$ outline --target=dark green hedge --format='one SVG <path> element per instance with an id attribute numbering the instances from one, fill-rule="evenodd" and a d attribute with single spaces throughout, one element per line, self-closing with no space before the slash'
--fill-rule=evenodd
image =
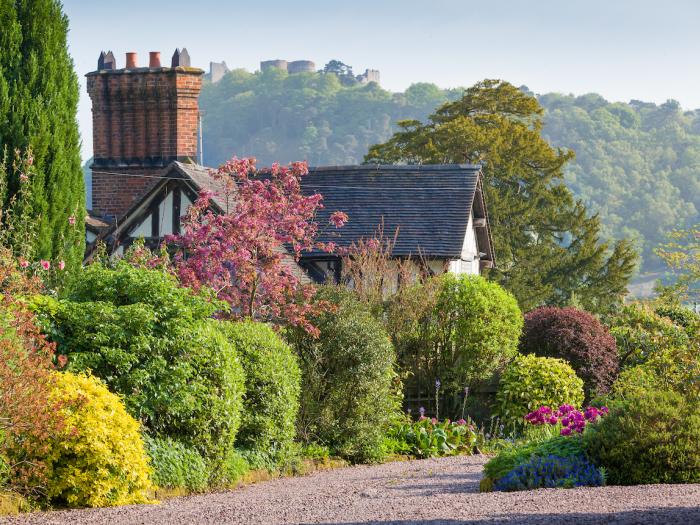
<path id="1" fill-rule="evenodd" d="M 298 425 L 300 437 L 307 442 L 317 441 L 332 448 L 335 453 L 357 462 L 377 461 L 383 455 L 382 442 L 391 421 L 400 407 L 400 386 L 395 370 L 396 363 L 395 352 L 383 327 L 349 292 L 335 287 L 327 287 L 319 291 L 319 298 L 334 303 L 337 309 L 317 316 L 311 322 L 320 329 L 320 336 L 316 339 L 301 329 L 290 329 L 287 336 L 299 355 L 302 372 L 302 386 L 301 407 Z"/>
<path id="2" fill-rule="evenodd" d="M 246 395 L 244 400 L 242 422 L 236 440 L 236 447 L 246 452 L 246 456 L 253 465 L 263 466 L 267 463 L 277 464 L 289 454 L 296 434 L 295 424 L 299 408 L 299 400 L 301 376 L 296 356 L 293 350 L 268 325 L 252 322 L 222 322 L 221 328 L 241 359 L 246 378 Z"/>

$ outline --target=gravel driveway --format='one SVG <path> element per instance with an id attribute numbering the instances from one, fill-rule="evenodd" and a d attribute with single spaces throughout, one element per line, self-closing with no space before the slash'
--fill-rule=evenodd
<path id="1" fill-rule="evenodd" d="M 306 477 L 280 479 L 249 486 L 234 491 L 171 499 L 159 505 L 150 505 L 30 514 L 18 517 L 0 519 L 0 524 L 255 524 L 354 524 L 447 525 L 487 523 L 565 524 L 570 525 L 596 523 L 619 524 L 700 524 L 700 485 L 664 485 L 575 489 L 549 489 L 527 492 L 478 494 L 478 488 L 484 457 L 471 456 L 393 463 L 376 466 L 360 466 L 316 473 Z"/>

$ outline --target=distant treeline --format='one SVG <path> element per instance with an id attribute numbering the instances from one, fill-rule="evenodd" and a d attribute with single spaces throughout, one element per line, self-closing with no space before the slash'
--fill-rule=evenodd
<path id="1" fill-rule="evenodd" d="M 661 266 L 651 251 L 672 228 L 699 221 L 700 204 L 700 111 L 683 111 L 675 100 L 659 105 L 632 100 L 628 103 L 610 103 L 595 93 L 576 97 L 551 93 L 537 96 L 545 111 L 545 136 L 553 145 L 574 149 L 576 157 L 567 170 L 567 180 L 573 192 L 592 210 L 600 213 L 606 238 L 634 238 L 643 254 L 643 271 L 654 271 Z M 396 129 L 395 122 L 405 119 L 425 120 L 439 105 L 461 97 L 462 89 L 443 90 L 431 83 L 416 83 L 402 93 L 390 93 L 374 83 L 346 86 L 335 74 L 309 73 L 291 75 L 275 70 L 252 74 L 243 70 L 234 70 L 216 84 L 206 84 L 202 92 L 201 104 L 204 114 L 204 145 L 205 163 L 214 167 L 233 155 L 257 157 L 260 165 L 306 159 L 311 165 L 360 164 L 370 145 L 387 140 Z"/>

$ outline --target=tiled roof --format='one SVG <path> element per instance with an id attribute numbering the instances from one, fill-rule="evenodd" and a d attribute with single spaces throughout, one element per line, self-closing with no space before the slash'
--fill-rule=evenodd
<path id="1" fill-rule="evenodd" d="M 480 166 L 451 164 L 447 165 L 380 165 L 334 166 L 310 168 L 308 174 L 302 178 L 302 188 L 305 194 L 319 193 L 323 195 L 323 209 L 318 212 L 317 219 L 320 226 L 319 242 L 336 242 L 339 246 L 347 246 L 362 239 L 370 239 L 382 224 L 385 237 L 393 238 L 398 227 L 398 237 L 392 251 L 395 256 L 424 255 L 430 258 L 460 258 L 480 172 Z M 221 195 L 222 184 L 210 175 L 210 170 L 200 166 L 176 162 L 178 169 L 183 172 L 200 188 L 204 188 L 215 193 L 214 202 L 224 210 L 227 202 Z M 329 216 L 336 211 L 348 213 L 349 221 L 343 228 L 337 229 L 329 223 Z M 320 255 L 325 252 L 312 252 L 305 255 Z"/>
<path id="2" fill-rule="evenodd" d="M 460 258 L 480 172 L 480 166 L 455 165 L 421 165 L 401 166 L 369 165 L 311 168 L 309 174 L 301 180 L 304 193 L 322 193 L 324 208 L 317 216 L 322 231 L 318 240 L 325 242 L 332 241 L 343 247 L 364 238 L 370 238 L 383 222 L 384 236 L 392 239 L 397 227 L 399 231 L 393 254 L 399 256 L 417 255 L 421 253 L 429 258 Z M 350 220 L 342 229 L 336 229 L 327 222 L 334 211 L 342 211 L 348 214 Z"/>
<path id="3" fill-rule="evenodd" d="M 232 207 L 233 203 L 232 195 L 226 195 L 224 181 L 215 179 L 211 174 L 212 169 L 195 164 L 185 163 L 176 161 L 172 163 L 179 171 L 191 179 L 199 189 L 207 189 L 213 193 L 212 199 L 221 210 L 225 212 Z"/>

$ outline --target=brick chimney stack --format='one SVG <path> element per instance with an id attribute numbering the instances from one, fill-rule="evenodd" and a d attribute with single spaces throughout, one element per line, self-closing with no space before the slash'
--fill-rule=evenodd
<path id="1" fill-rule="evenodd" d="M 148 67 L 138 67 L 137 54 L 133 52 L 126 53 L 126 67 L 119 70 L 112 52 L 102 52 L 99 57 L 97 70 L 87 74 L 87 89 L 92 101 L 94 153 L 92 168 L 93 188 L 93 211 L 104 216 L 120 217 L 157 179 L 151 178 L 176 159 L 183 161 L 197 158 L 199 112 L 198 101 L 204 71 L 190 66 L 190 59 L 187 49 L 175 50 L 170 67 L 161 67 L 160 52 L 150 52 Z"/>

